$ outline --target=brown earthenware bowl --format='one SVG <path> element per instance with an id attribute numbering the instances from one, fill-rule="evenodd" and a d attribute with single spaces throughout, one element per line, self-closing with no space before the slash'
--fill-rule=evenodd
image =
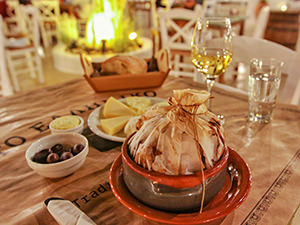
<path id="1" fill-rule="evenodd" d="M 173 212 L 192 212 L 200 209 L 203 191 L 203 187 L 202 186 L 203 180 L 201 172 L 190 175 L 167 175 L 152 171 L 149 171 L 137 164 L 132 158 L 129 153 L 128 146 L 128 137 L 122 145 L 122 156 L 123 176 L 125 184 L 132 195 L 145 204 L 157 209 Z M 229 151 L 227 147 L 225 147 L 223 155 L 214 167 L 204 171 L 205 188 L 204 195 L 204 205 L 206 205 L 221 189 L 224 185 Z"/>

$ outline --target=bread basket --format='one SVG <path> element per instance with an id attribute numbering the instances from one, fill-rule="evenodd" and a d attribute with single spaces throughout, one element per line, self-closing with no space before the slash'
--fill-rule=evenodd
<path id="1" fill-rule="evenodd" d="M 170 70 L 169 67 L 169 62 L 168 55 L 166 50 L 164 50 L 165 54 L 165 57 L 159 57 L 163 54 L 158 53 L 155 58 L 157 62 L 159 70 L 155 71 L 138 74 L 129 74 L 111 75 L 99 76 L 95 77 L 91 76 L 94 72 L 94 68 L 91 62 L 83 55 L 80 56 L 82 66 L 85 72 L 84 77 L 89 84 L 95 92 L 102 92 L 119 90 L 138 89 L 150 88 L 157 87 L 161 86 L 167 77 Z M 151 59 L 146 59 L 144 60 L 148 61 Z M 101 63 L 97 66 L 101 67 Z"/>

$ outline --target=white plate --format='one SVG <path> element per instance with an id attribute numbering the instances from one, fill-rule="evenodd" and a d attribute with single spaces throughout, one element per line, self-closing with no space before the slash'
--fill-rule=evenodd
<path id="1" fill-rule="evenodd" d="M 103 119 L 102 111 L 104 106 L 105 105 L 102 105 L 94 110 L 89 116 L 88 119 L 88 126 L 93 133 L 105 139 L 118 142 L 122 142 L 125 141 L 126 137 L 126 136 L 122 129 L 122 131 L 114 135 L 110 135 L 105 133 L 101 130 L 100 125 L 100 120 Z M 164 101 L 167 101 L 167 99 L 160 98 L 156 97 L 146 97 L 151 99 L 151 105 Z M 125 102 L 125 99 L 118 99 L 122 102 Z"/>

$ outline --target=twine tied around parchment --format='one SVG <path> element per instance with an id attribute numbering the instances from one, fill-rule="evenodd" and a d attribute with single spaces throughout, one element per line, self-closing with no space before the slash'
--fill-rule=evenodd
<path id="1" fill-rule="evenodd" d="M 197 151 L 200 161 L 201 165 L 202 185 L 202 197 L 201 202 L 200 209 L 199 213 L 202 213 L 204 204 L 205 194 L 205 184 L 204 169 L 204 165 L 202 161 L 203 151 L 203 150 L 199 142 L 197 125 L 196 124 L 196 120 L 197 116 L 206 113 L 202 111 L 198 112 L 199 107 L 203 106 L 204 103 L 198 103 L 190 105 L 183 105 L 177 102 L 175 98 L 171 96 L 168 100 L 168 104 L 169 103 L 171 107 L 170 111 L 175 109 L 180 113 L 175 113 L 175 116 L 179 117 L 178 114 L 185 117 L 189 123 L 190 122 L 192 124 L 193 132 L 193 136 L 197 144 Z M 188 108 L 190 110 L 185 110 Z"/>

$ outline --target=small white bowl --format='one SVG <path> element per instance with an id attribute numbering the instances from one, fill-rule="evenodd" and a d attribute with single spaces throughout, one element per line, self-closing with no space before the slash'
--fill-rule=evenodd
<path id="1" fill-rule="evenodd" d="M 75 133 L 65 133 L 63 134 L 53 134 L 42 138 L 32 144 L 27 150 L 25 154 L 25 157 L 28 164 L 32 169 L 42 176 L 52 178 L 57 178 L 64 177 L 71 174 L 81 167 L 85 161 L 87 155 L 89 150 L 88 141 L 85 136 Z M 67 160 L 59 162 L 46 164 L 34 162 L 32 159 L 35 154 L 43 149 L 50 148 L 56 144 L 68 144 L 70 145 L 81 144 L 85 146 L 83 150 L 78 154 Z"/>
<path id="2" fill-rule="evenodd" d="M 75 117 L 78 117 L 80 120 L 80 124 L 77 126 L 73 128 L 69 129 L 56 129 L 52 127 L 53 123 L 54 120 L 50 122 L 49 127 L 51 131 L 52 134 L 67 133 L 68 133 L 72 132 L 81 134 L 83 132 L 84 126 L 84 121 L 82 117 L 78 116 Z"/>

